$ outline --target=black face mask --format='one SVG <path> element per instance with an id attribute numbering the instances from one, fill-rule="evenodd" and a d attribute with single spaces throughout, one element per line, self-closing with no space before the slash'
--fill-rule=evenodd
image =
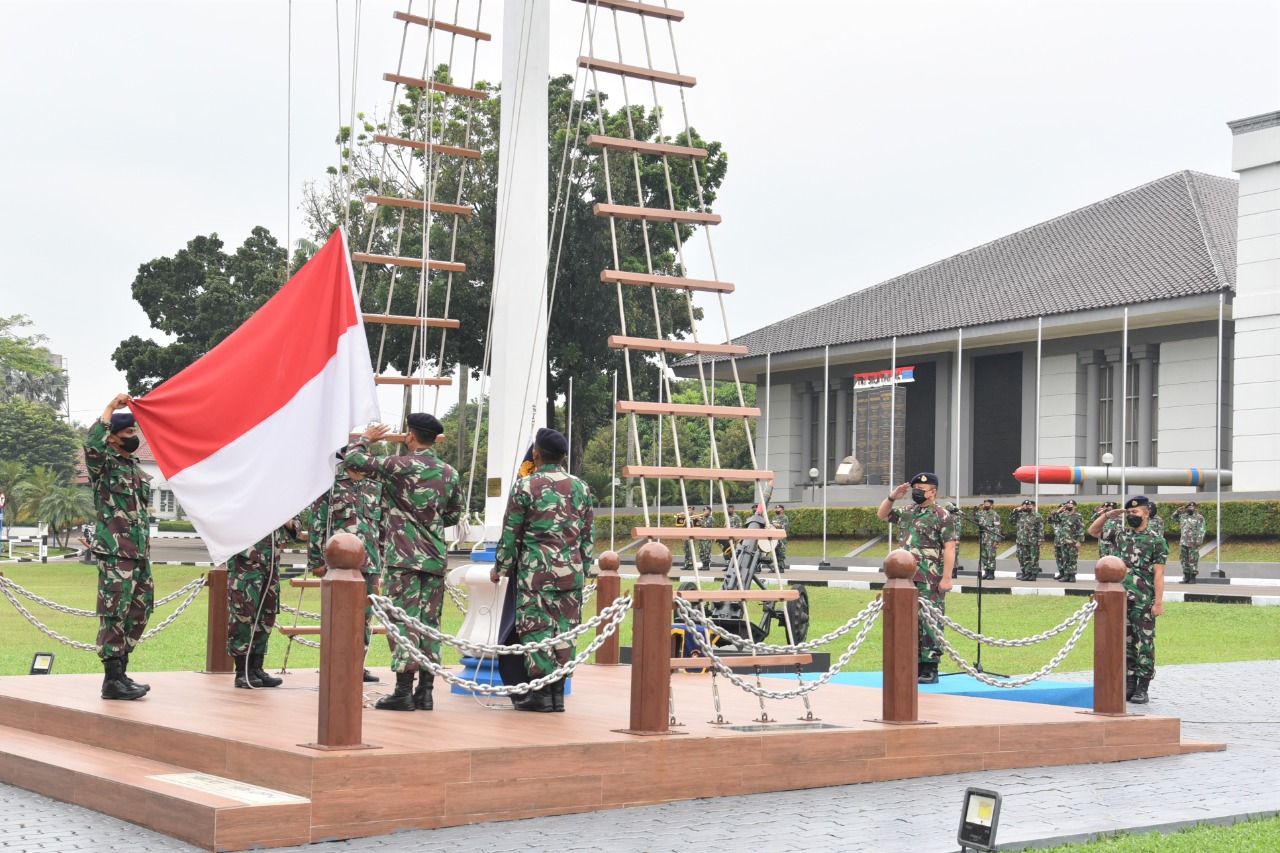
<path id="1" fill-rule="evenodd" d="M 140 445 L 140 437 L 136 436 L 124 437 L 120 438 L 120 446 L 126 453 L 131 454 L 137 451 Z"/>
<path id="2" fill-rule="evenodd" d="M 1144 521 L 1143 517 L 1136 515 L 1128 515 L 1126 519 L 1127 523 L 1130 527 L 1135 529 L 1141 527 Z"/>
<path id="3" fill-rule="evenodd" d="M 917 504 L 923 504 L 928 498 L 924 490 L 919 488 L 913 488 L 911 492 L 911 499 Z"/>

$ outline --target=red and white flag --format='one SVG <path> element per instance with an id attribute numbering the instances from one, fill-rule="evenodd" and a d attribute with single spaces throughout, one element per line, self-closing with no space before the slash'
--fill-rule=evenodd
<path id="1" fill-rule="evenodd" d="M 207 546 L 213 561 L 219 562 L 249 547 L 299 512 L 332 484 L 336 450 L 348 443 L 350 428 L 379 419 L 375 383 L 344 232 L 339 228 L 308 263 L 242 325 L 205 356 L 130 405 L 165 478 Z"/>

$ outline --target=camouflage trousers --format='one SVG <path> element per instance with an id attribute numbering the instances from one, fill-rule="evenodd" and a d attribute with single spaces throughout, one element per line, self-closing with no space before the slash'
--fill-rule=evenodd
<path id="1" fill-rule="evenodd" d="M 1126 676 L 1151 679 L 1154 675 L 1155 645 L 1155 617 L 1152 611 L 1153 601 L 1149 599 L 1140 599 L 1131 592 L 1127 596 L 1126 651 Z"/>
<path id="2" fill-rule="evenodd" d="M 1075 579 L 1077 572 L 1077 565 L 1079 549 L 1077 544 L 1055 543 L 1054 550 L 1057 567 L 1060 574 L 1069 579 Z"/>
<path id="3" fill-rule="evenodd" d="M 693 567 L 695 564 L 693 542 L 690 538 L 684 541 L 684 565 L 687 567 Z"/>
<path id="4" fill-rule="evenodd" d="M 99 657 L 103 660 L 128 654 L 137 644 L 145 630 L 153 609 L 154 587 L 149 559 L 131 560 L 112 557 L 98 557 L 99 575 L 96 607 L 100 625 L 96 641 Z"/>
<path id="5" fill-rule="evenodd" d="M 516 594 L 515 629 L 521 643 L 540 642 L 578 626 L 581 622 L 582 590 L 545 590 L 535 591 L 518 588 Z M 570 661 L 576 653 L 576 646 L 568 641 L 555 644 L 552 651 L 539 650 L 525 653 L 525 667 L 531 679 L 542 677 Z"/>
<path id="6" fill-rule="evenodd" d="M 788 568 L 786 553 L 786 539 L 776 540 L 775 554 L 779 570 Z"/>
<path id="7" fill-rule="evenodd" d="M 1017 556 L 1019 563 L 1021 572 L 1034 576 L 1038 575 L 1040 571 L 1039 560 L 1039 543 L 1033 543 L 1031 544 L 1019 544 L 1017 547 Z"/>
<path id="8" fill-rule="evenodd" d="M 274 628 L 279 610 L 280 583 L 278 571 L 274 567 L 233 557 L 228 562 L 228 629 L 227 652 L 233 657 L 249 655 L 266 654 L 271 633 Z"/>
<path id="9" fill-rule="evenodd" d="M 712 547 L 712 540 L 699 540 L 698 549 L 699 561 L 703 567 L 709 567 L 711 559 Z"/>
<path id="10" fill-rule="evenodd" d="M 994 573 L 996 567 L 997 545 L 997 540 L 989 537 L 981 537 L 980 542 L 979 571 L 985 574 Z"/>
<path id="11" fill-rule="evenodd" d="M 938 636 L 921 616 L 918 622 L 918 658 L 921 663 L 938 663 L 942 656 L 942 647 Z M 913 580 L 921 600 L 927 600 L 945 614 L 945 593 L 939 589 L 938 584 L 941 579 L 941 575 L 917 570 Z"/>
<path id="12" fill-rule="evenodd" d="M 445 578 L 443 574 L 435 574 L 407 568 L 386 568 L 386 595 L 393 603 L 424 624 L 438 629 L 445 591 Z M 440 643 L 419 635 L 411 634 L 402 628 L 392 625 L 387 630 L 398 630 L 409 639 L 410 643 L 436 663 L 440 662 Z M 388 640 L 392 653 L 392 669 L 398 673 L 415 671 L 419 669 L 417 661 L 407 652 L 399 648 L 389 633 Z"/>
<path id="13" fill-rule="evenodd" d="M 1179 558 L 1184 575 L 1196 576 L 1198 572 L 1199 552 L 1199 546 L 1185 546 L 1179 545 Z"/>

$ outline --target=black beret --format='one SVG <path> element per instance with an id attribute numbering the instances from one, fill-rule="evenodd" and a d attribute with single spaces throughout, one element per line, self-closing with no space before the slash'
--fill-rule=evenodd
<path id="1" fill-rule="evenodd" d="M 1022 503 L 1023 506 L 1034 506 L 1035 502 L 1031 499 L 1025 499 Z"/>
<path id="2" fill-rule="evenodd" d="M 111 415 L 110 424 L 110 432 L 113 434 L 136 425 L 136 419 L 130 412 L 116 412 Z"/>
<path id="3" fill-rule="evenodd" d="M 407 419 L 407 424 L 410 429 L 423 434 L 429 439 L 433 439 L 444 432 L 443 426 L 434 415 L 427 413 L 411 413 Z"/>
<path id="4" fill-rule="evenodd" d="M 1196 502 L 1192 501 L 1186 504 L 1187 507 L 1194 508 L 1198 508 L 1198 504 Z"/>
<path id="5" fill-rule="evenodd" d="M 923 472 L 914 477 L 911 481 L 911 485 L 929 485 L 934 487 L 938 487 L 940 483 L 938 476 L 935 473 Z"/>
<path id="6" fill-rule="evenodd" d="M 989 499 L 985 499 L 980 503 L 987 504 L 994 504 L 994 499 L 988 498 Z"/>
<path id="7" fill-rule="evenodd" d="M 568 444 L 564 435 L 555 429 L 547 428 L 540 428 L 536 434 L 534 443 L 541 451 L 562 456 L 568 452 Z"/>
<path id="8" fill-rule="evenodd" d="M 1124 507 L 1126 509 L 1130 509 L 1142 506 L 1148 506 L 1153 505 L 1146 495 L 1138 495 L 1130 498 L 1125 502 Z"/>
<path id="9" fill-rule="evenodd" d="M 777 507 L 777 511 L 781 511 L 785 509 L 785 505 L 778 504 Z"/>

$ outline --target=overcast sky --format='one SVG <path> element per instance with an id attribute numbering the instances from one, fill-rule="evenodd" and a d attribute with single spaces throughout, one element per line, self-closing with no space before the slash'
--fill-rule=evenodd
<path id="1" fill-rule="evenodd" d="M 740 288 L 729 300 L 729 329 L 742 333 L 1181 169 L 1231 176 L 1229 120 L 1280 109 L 1280 5 L 1275 0 L 983 2 L 769 2 L 686 0 L 686 20 L 674 26 L 680 70 L 699 79 L 687 95 L 690 120 L 704 136 L 724 142 L 731 166 L 716 209 L 725 219 L 712 235 L 719 274 Z M 0 240 L 7 261 L 0 279 L 0 314 L 26 313 L 70 364 L 72 416 L 86 422 L 125 384 L 109 355 L 128 335 L 152 333 L 129 288 L 140 263 L 178 251 L 195 235 L 217 232 L 233 251 L 258 224 L 281 238 L 304 236 L 297 205 L 302 185 L 333 163 L 341 79 L 343 111 L 350 96 L 353 0 L 340 0 L 343 70 L 338 73 L 333 2 L 292 2 L 293 61 L 289 62 L 288 0 L 229 2 L 16 2 L 0 0 L 0 73 L 5 132 L 0 133 Z M 363 9 L 356 105 L 372 115 L 385 115 L 391 91 L 381 72 L 394 70 L 402 26 L 390 14 L 404 4 L 367 0 Z M 573 73 L 585 6 L 553 0 L 552 73 Z M 481 25 L 496 38 L 480 47 L 478 78 L 495 80 L 500 63 L 502 3 L 487 0 Z M 672 68 L 665 27 L 650 26 L 658 67 Z M 463 1 L 463 20 L 475 20 L 475 0 Z M 718 316 L 702 340 L 721 340 Z M 452 19 L 454 3 L 440 1 L 438 16 Z M 690 259 L 692 275 L 707 275 L 701 260 Z M 669 131 L 682 121 L 669 102 Z M 293 109 L 286 107 L 290 66 Z"/>

